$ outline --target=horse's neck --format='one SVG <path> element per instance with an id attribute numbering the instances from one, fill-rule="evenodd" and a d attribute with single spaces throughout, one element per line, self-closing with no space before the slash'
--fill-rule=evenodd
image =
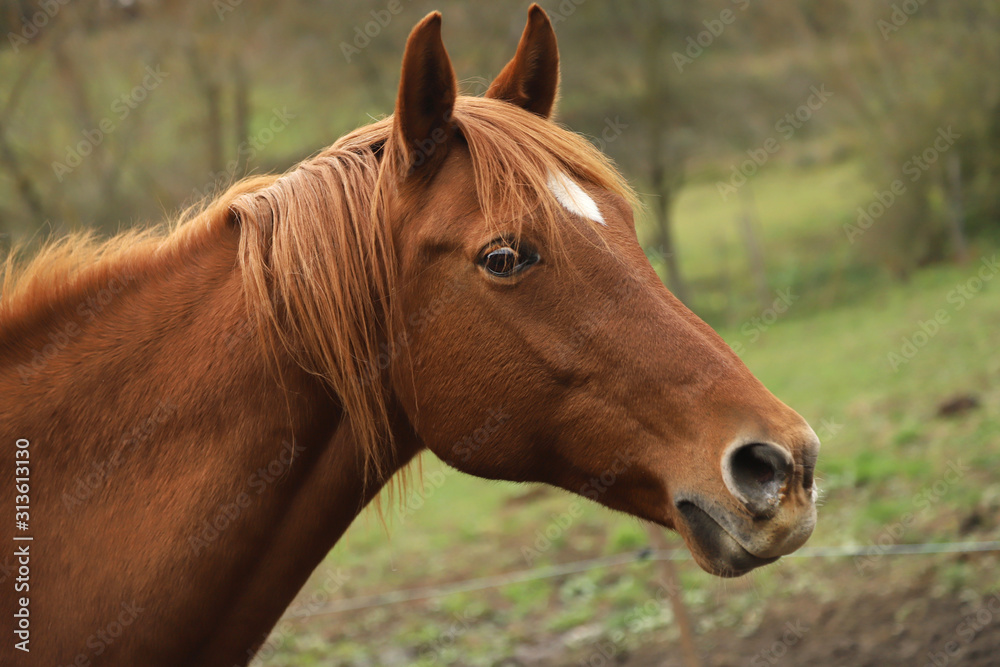
<path id="1" fill-rule="evenodd" d="M 335 403 L 319 383 L 277 352 L 277 361 L 264 352 L 245 316 L 234 235 L 192 250 L 191 256 L 122 278 L 124 289 L 108 289 L 103 280 L 81 298 L 93 316 L 75 307 L 48 321 L 38 337 L 55 330 L 60 344 L 25 376 L 5 371 L 0 377 L 5 406 L 0 422 L 5 437 L 30 439 L 33 457 L 32 515 L 36 554 L 33 572 L 42 583 L 32 601 L 34 618 L 62 641 L 36 647 L 60 664 L 71 664 L 96 628 L 119 617 L 124 605 L 141 610 L 122 639 L 106 649 L 126 665 L 137 655 L 160 655 L 164 664 L 231 664 L 246 661 L 308 576 L 380 485 L 363 485 L 361 460 Z M 20 350 L 17 361 L 30 360 L 31 351 Z"/>

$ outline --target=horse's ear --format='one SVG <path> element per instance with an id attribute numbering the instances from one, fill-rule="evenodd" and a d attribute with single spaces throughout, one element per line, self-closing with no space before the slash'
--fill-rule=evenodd
<path id="1" fill-rule="evenodd" d="M 412 170 L 430 161 L 432 156 L 444 154 L 443 145 L 451 134 L 451 117 L 457 94 L 455 74 L 441 37 L 441 14 L 433 11 L 414 27 L 407 41 L 402 65 L 400 85 L 395 110 L 395 131 L 406 152 L 407 163 Z"/>
<path id="2" fill-rule="evenodd" d="M 493 82 L 486 93 L 486 97 L 505 100 L 545 118 L 551 115 L 557 97 L 559 76 L 559 57 L 556 37 L 551 23 L 545 11 L 537 4 L 532 4 L 529 10 L 527 23 L 514 56 Z"/>

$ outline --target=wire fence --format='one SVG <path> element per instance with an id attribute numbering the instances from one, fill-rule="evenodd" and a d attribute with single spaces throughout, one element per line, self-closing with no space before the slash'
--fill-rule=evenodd
<path id="1" fill-rule="evenodd" d="M 333 601 L 317 609 L 287 614 L 287 619 L 303 619 L 422 600 L 434 599 L 460 593 L 474 592 L 514 584 L 575 574 L 592 570 L 639 562 L 690 560 L 691 554 L 685 549 L 656 550 L 647 548 L 613 555 L 469 579 L 445 584 L 393 591 L 369 596 L 356 597 Z M 805 547 L 783 558 L 823 558 L 966 553 L 1000 552 L 1000 541 L 977 542 L 871 545 L 856 545 Z"/>

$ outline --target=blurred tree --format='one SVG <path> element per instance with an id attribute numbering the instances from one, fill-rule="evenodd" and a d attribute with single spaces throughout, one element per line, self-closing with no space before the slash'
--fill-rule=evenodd
<path id="1" fill-rule="evenodd" d="M 830 108 L 804 126 L 774 160 L 794 164 L 806 159 L 805 143 L 853 144 L 853 156 L 865 164 L 873 197 L 902 177 L 907 190 L 857 241 L 864 254 L 901 276 L 925 262 L 961 255 L 980 235 L 997 230 L 1000 203 L 1000 83 L 991 66 L 1000 60 L 1000 2 L 923 3 L 911 14 L 894 14 L 898 0 L 792 0 L 781 4 L 723 0 L 689 3 L 631 0 L 615 3 L 544 0 L 561 41 L 563 82 L 558 118 L 585 134 L 617 161 L 645 198 L 638 229 L 655 265 L 682 300 L 702 299 L 707 285 L 688 286 L 693 272 L 674 230 L 678 194 L 691 182 L 727 179 L 775 130 L 775 122 L 803 103 L 812 85 L 825 84 L 836 94 Z M 35 0 L 10 0 L 0 5 L 0 23 L 6 37 L 0 45 L 0 231 L 29 236 L 47 220 L 54 229 L 88 224 L 110 231 L 136 220 L 155 219 L 206 196 L 248 172 L 284 169 L 348 130 L 392 111 L 402 45 L 411 26 L 430 9 L 445 11 L 445 37 L 464 89 L 478 94 L 510 56 L 524 23 L 524 5 L 429 0 L 257 3 L 242 0 L 55 3 L 59 10 L 42 18 Z M 901 172 L 950 125 L 958 136 L 952 146 L 913 182 Z M 139 91 L 148 66 L 168 73 L 161 88 Z M 757 259 L 755 285 L 743 296 L 762 291 L 770 265 Z M 284 108 L 295 118 L 278 132 L 266 126 Z M 139 96 L 123 115 L 120 99 Z M 762 206 L 761 228 L 770 225 Z M 822 160 L 835 153 L 815 149 Z"/>
<path id="2" fill-rule="evenodd" d="M 858 213 L 853 229 L 868 254 L 896 275 L 906 277 L 916 266 L 944 259 L 949 251 L 958 259 L 965 257 L 965 209 L 971 211 L 969 230 L 975 232 L 996 226 L 1000 211 L 1000 198 L 995 187 L 981 188 L 981 182 L 996 182 L 998 145 L 993 130 L 1000 107 L 1000 88 L 989 63 L 1000 62 L 1000 7 L 996 2 L 984 3 L 961 0 L 944 5 L 902 4 L 888 1 L 842 0 L 843 13 L 858 30 L 829 32 L 807 18 L 807 5 L 799 1 L 790 15 L 798 36 L 815 56 L 817 69 L 843 91 L 873 188 L 871 205 Z M 904 194 L 892 193 L 893 183 L 900 184 Z M 949 161 L 955 164 L 949 177 L 944 170 Z M 961 224 L 955 217 L 960 208 L 963 212 Z"/>
<path id="3" fill-rule="evenodd" d="M 681 251 L 675 240 L 672 212 L 676 197 L 685 180 L 687 160 L 696 140 L 691 128 L 693 111 L 705 102 L 682 77 L 672 58 L 676 43 L 683 43 L 683 35 L 699 14 L 697 8 L 676 3 L 629 0 L 614 5 L 583 3 L 567 14 L 567 2 L 551 10 L 562 45 L 565 99 L 560 109 L 573 128 L 588 134 L 638 182 L 651 215 L 653 232 L 646 245 L 654 265 L 666 273 L 666 282 L 677 297 L 690 305 L 689 291 L 681 269 Z M 578 48 L 600 34 L 600 48 Z"/>
<path id="4" fill-rule="evenodd" d="M 664 37 L 673 23 L 671 20 L 679 7 L 673 3 L 630 2 L 625 5 L 631 12 L 640 40 L 640 64 L 645 92 L 640 102 L 639 113 L 648 149 L 647 173 L 646 178 L 652 189 L 654 218 L 656 225 L 655 246 L 659 248 L 668 274 L 668 284 L 675 295 L 684 303 L 691 304 L 688 288 L 680 269 L 679 250 L 675 241 L 672 226 L 672 208 L 675 196 L 684 183 L 686 152 L 676 139 L 685 126 L 685 110 L 672 79 L 677 68 L 670 65 L 671 52 Z"/>

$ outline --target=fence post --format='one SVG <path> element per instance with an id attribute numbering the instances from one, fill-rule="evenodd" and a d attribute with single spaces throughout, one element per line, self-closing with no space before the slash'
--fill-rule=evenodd
<path id="1" fill-rule="evenodd" d="M 682 653 L 685 667 L 698 667 L 702 665 L 695 641 L 689 614 L 683 600 L 681 585 L 673 561 L 665 558 L 659 560 L 660 574 L 667 584 L 672 608 L 680 633 Z M 661 552 L 670 551 L 670 546 L 664 534 L 663 529 L 652 524 L 647 524 L 646 529 L 654 549 Z"/>

